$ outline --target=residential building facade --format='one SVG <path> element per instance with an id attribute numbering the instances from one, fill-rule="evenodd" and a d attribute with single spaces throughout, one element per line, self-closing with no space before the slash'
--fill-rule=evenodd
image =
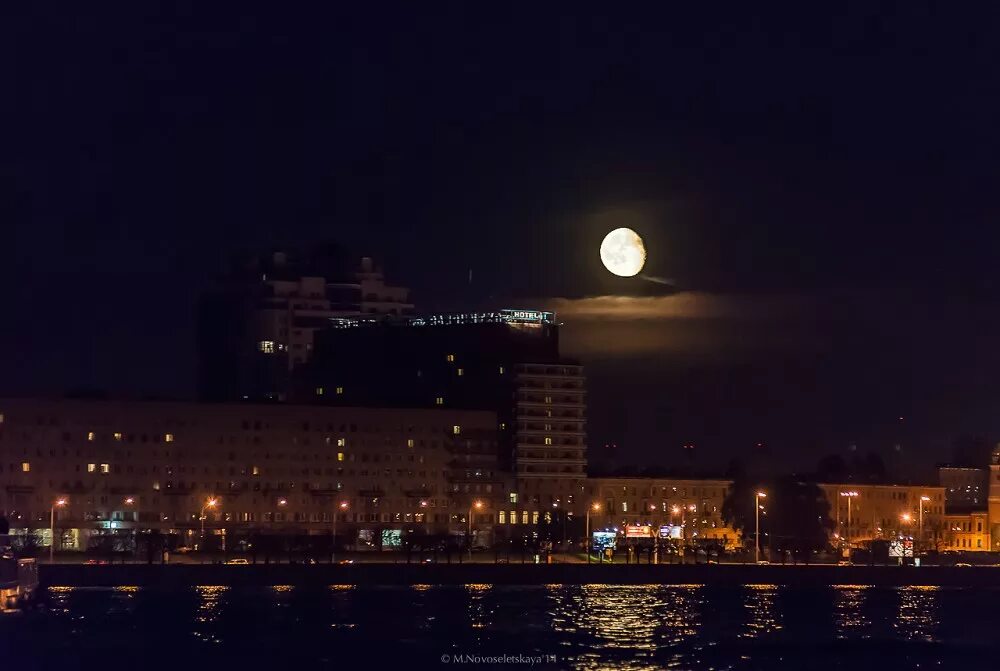
<path id="1" fill-rule="evenodd" d="M 942 548 L 945 542 L 945 488 L 940 486 L 842 483 L 818 483 L 830 505 L 830 515 L 835 520 L 837 536 L 849 545 L 866 541 L 895 538 L 900 535 L 911 536 L 926 549 Z"/>
<path id="2" fill-rule="evenodd" d="M 57 546 L 82 549 L 90 534 L 124 529 L 158 530 L 196 543 L 203 522 L 209 533 L 240 530 L 309 534 L 329 533 L 336 520 L 343 532 L 372 536 L 385 529 L 412 527 L 425 532 L 463 534 L 468 530 L 468 512 L 475 507 L 474 534 L 488 543 L 497 509 L 505 508 L 513 485 L 496 461 L 496 414 L 486 411 L 448 409 L 387 409 L 314 406 L 10 399 L 0 399 L 0 512 L 15 529 L 47 529 L 53 514 L 62 537 Z"/>

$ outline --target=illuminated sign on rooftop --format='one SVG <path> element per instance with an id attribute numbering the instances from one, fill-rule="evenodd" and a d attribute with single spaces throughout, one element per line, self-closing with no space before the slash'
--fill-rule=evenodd
<path id="1" fill-rule="evenodd" d="M 528 310 L 508 310 L 501 310 L 500 314 L 503 321 L 514 322 L 545 323 L 554 323 L 555 314 L 551 312 Z"/>
<path id="2" fill-rule="evenodd" d="M 555 313 L 546 311 L 509 309 L 492 312 L 448 313 L 413 317 L 389 319 L 382 317 L 336 317 L 328 320 L 332 328 L 349 328 L 382 324 L 409 326 L 436 326 L 493 323 L 505 323 L 515 325 L 526 325 L 539 326 L 543 324 L 555 324 Z"/>

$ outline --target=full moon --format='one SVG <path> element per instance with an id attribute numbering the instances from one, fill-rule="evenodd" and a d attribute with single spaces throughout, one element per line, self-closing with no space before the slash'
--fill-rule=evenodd
<path id="1" fill-rule="evenodd" d="M 642 239 L 636 232 L 629 228 L 622 227 L 609 232 L 603 240 L 600 249 L 600 257 L 606 269 L 617 276 L 630 277 L 637 275 L 643 268 L 646 258 L 646 251 Z"/>

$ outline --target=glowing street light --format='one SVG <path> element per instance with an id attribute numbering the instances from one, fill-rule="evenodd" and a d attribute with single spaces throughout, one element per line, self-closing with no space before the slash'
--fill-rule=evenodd
<path id="1" fill-rule="evenodd" d="M 331 561 L 335 561 L 335 552 L 337 533 L 337 524 L 340 511 L 345 511 L 348 509 L 349 505 L 347 501 L 341 501 L 338 505 L 334 512 L 333 527 L 333 535 L 331 549 Z"/>
<path id="2" fill-rule="evenodd" d="M 54 562 L 54 551 L 56 538 L 54 532 L 54 512 L 56 507 L 65 507 L 68 503 L 65 498 L 59 498 L 53 502 L 53 504 L 50 508 L 50 534 L 51 538 L 50 547 L 50 563 Z"/>
<path id="3" fill-rule="evenodd" d="M 919 508 L 918 539 L 918 543 L 921 543 L 923 539 L 923 513 L 924 503 L 931 500 L 929 496 L 923 495 L 919 497 Z"/>
<path id="4" fill-rule="evenodd" d="M 472 518 L 473 509 L 477 510 L 481 510 L 484 504 L 479 499 L 470 504 L 468 516 L 468 532 L 469 552 L 470 562 L 472 558 L 472 535 L 473 531 Z"/>
<path id="5" fill-rule="evenodd" d="M 591 563 L 591 548 L 592 550 L 590 531 L 590 518 L 591 512 L 598 512 L 602 509 L 599 503 L 595 502 L 588 506 L 586 516 L 586 536 L 585 541 L 588 563 Z"/>
<path id="6" fill-rule="evenodd" d="M 203 551 L 204 545 L 204 530 L 205 512 L 206 508 L 215 508 L 218 504 L 218 498 L 211 497 L 206 500 L 204 505 L 201 508 L 199 516 L 200 522 L 200 541 Z"/>
<path id="7" fill-rule="evenodd" d="M 425 535 L 430 535 L 430 523 L 429 516 L 426 510 L 429 504 L 427 500 L 419 500 L 419 507 L 425 512 L 422 512 L 425 529 Z"/>
<path id="8" fill-rule="evenodd" d="M 762 506 L 760 504 L 760 499 L 766 498 L 767 494 L 762 491 L 757 491 L 755 495 L 755 563 L 759 563 L 760 542 L 759 541 L 759 517 Z"/>
<path id="9" fill-rule="evenodd" d="M 841 497 L 847 498 L 848 510 L 847 527 L 846 534 L 844 534 L 848 544 L 848 549 L 850 549 L 852 524 L 851 505 L 852 499 L 859 496 L 858 491 L 841 491 L 839 493 Z M 839 505 L 838 507 L 838 518 L 839 516 Z"/>

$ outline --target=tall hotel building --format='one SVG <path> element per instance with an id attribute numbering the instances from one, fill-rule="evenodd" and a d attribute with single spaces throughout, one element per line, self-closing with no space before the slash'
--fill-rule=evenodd
<path id="1" fill-rule="evenodd" d="M 579 500 L 586 476 L 586 388 L 582 365 L 559 356 L 558 327 L 554 313 L 532 310 L 502 310 L 498 311 L 390 319 L 361 318 L 334 320 L 330 329 L 317 332 L 312 360 L 297 373 L 292 394 L 295 401 L 341 405 L 393 405 L 401 407 L 485 409 L 496 411 L 500 466 L 512 473 L 515 483 L 501 521 L 535 519 L 540 512 L 548 517 L 585 514 L 586 507 Z"/>

